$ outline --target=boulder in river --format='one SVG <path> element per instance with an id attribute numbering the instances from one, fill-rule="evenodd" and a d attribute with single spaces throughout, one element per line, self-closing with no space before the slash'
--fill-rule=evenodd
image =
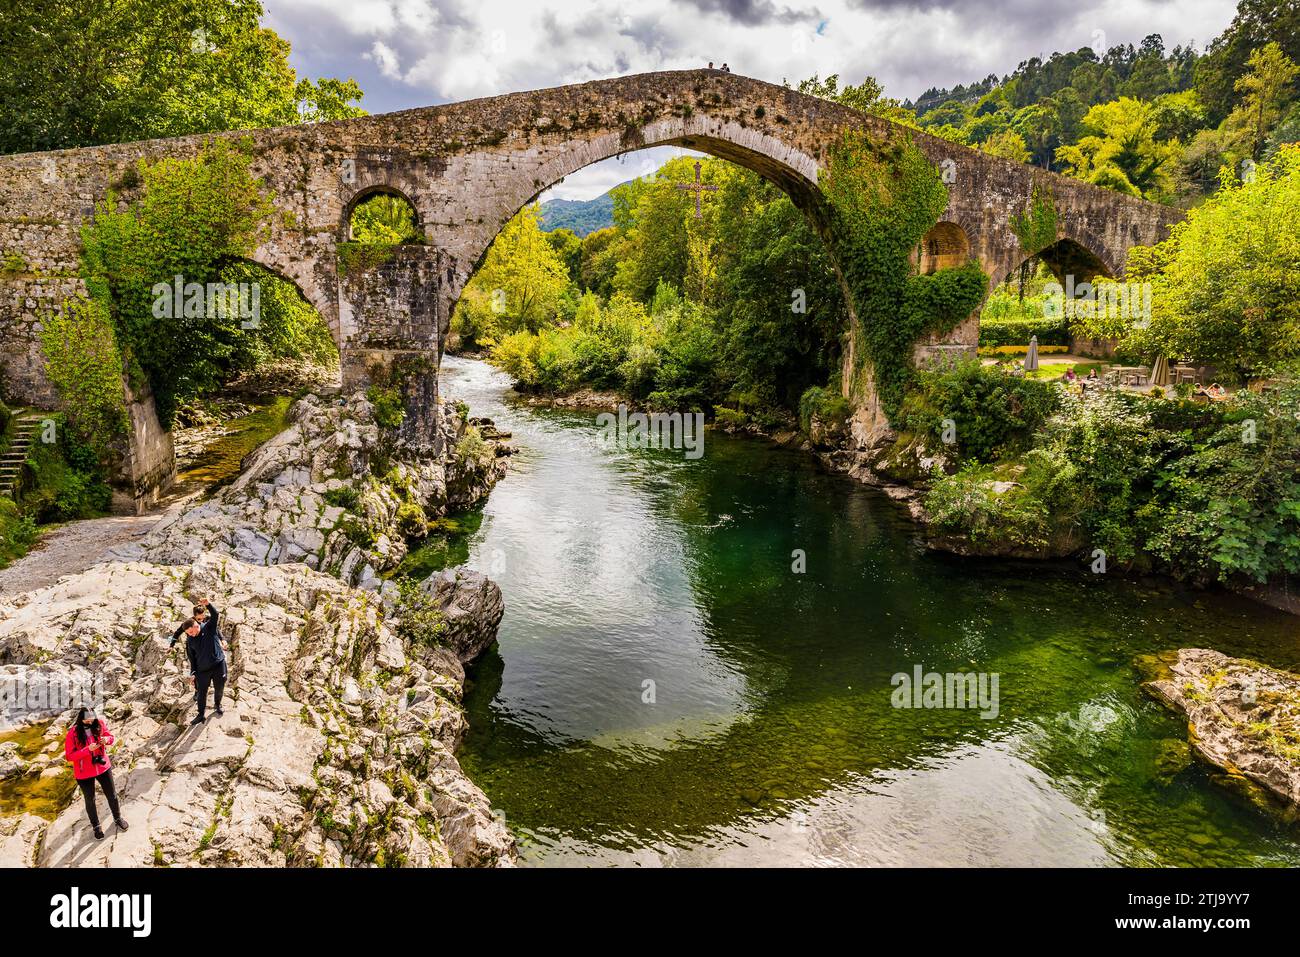
<path id="1" fill-rule="evenodd" d="M 1187 716 L 1190 747 L 1198 757 L 1223 771 L 1216 778 L 1248 797 L 1259 807 L 1278 812 L 1286 820 L 1300 820 L 1300 676 L 1245 659 L 1233 658 L 1209 649 L 1190 648 L 1143 662 L 1156 676 L 1144 686 L 1155 698 Z"/>

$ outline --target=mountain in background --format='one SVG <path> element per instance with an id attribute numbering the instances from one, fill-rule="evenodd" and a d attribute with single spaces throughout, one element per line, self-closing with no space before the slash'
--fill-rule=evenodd
<path id="1" fill-rule="evenodd" d="M 593 232 L 613 225 L 613 199 L 611 190 L 590 200 L 551 199 L 541 204 L 541 229 L 547 232 L 562 228 L 571 229 L 578 237 L 584 237 Z"/>

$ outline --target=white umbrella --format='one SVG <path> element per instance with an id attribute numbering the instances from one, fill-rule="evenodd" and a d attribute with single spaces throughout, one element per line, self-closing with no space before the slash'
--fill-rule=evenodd
<path id="1" fill-rule="evenodd" d="M 1037 370 L 1039 366 L 1038 359 L 1038 342 L 1035 334 L 1030 340 L 1027 353 L 1024 364 L 1024 368 L 1027 372 Z"/>

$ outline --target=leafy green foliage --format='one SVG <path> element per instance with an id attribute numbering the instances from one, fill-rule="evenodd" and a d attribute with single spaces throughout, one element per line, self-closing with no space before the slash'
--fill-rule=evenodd
<path id="1" fill-rule="evenodd" d="M 1059 410 L 1042 424 L 1023 453 L 1009 452 L 990 465 L 973 465 L 938 482 L 927 498 L 927 509 L 938 530 L 965 535 L 979 545 L 1030 549 L 1066 542 L 1071 549 L 1103 549 L 1109 561 L 1157 567 L 1202 581 L 1242 577 L 1261 582 L 1300 570 L 1300 383 L 1289 377 L 1269 391 L 1239 393 L 1231 404 L 1215 407 L 1111 392 L 1085 399 L 1063 393 Z"/>
<path id="2" fill-rule="evenodd" d="M 401 393 L 397 388 L 372 385 L 366 391 L 367 399 L 373 404 L 375 421 L 383 428 L 394 430 L 400 427 L 405 418 L 405 407 Z"/>
<path id="3" fill-rule="evenodd" d="M 1004 318 L 994 318 L 985 314 L 981 316 L 979 342 L 980 347 L 1026 346 L 1035 335 L 1040 345 L 1056 345 L 1069 346 L 1071 339 L 1070 327 L 1067 319 L 1033 314 L 1031 310 L 1026 310 L 1029 314 L 1024 317 Z"/>
<path id="4" fill-rule="evenodd" d="M 68 411 L 70 425 L 105 458 L 113 441 L 128 430 L 123 376 L 124 365 L 110 318 L 103 302 L 91 299 L 76 299 L 65 302 L 62 309 L 45 317 L 40 331 L 40 341 L 47 375 Z"/>
<path id="5" fill-rule="evenodd" d="M 955 449 L 960 460 L 990 463 L 1001 457 L 1027 449 L 1031 438 L 1058 406 L 1060 393 L 1053 385 L 1007 374 L 977 360 L 967 360 L 941 370 L 925 370 L 919 373 L 914 388 L 909 392 L 898 421 L 898 428 L 930 438 L 936 445 L 943 440 L 944 420 L 951 420 L 955 427 Z"/>
<path id="6" fill-rule="evenodd" d="M 1300 5 L 1293 0 L 1239 0 L 1234 22 L 1200 55 L 1190 44 L 1166 50 L 1160 35 L 1148 35 L 1141 43 L 1054 53 L 1048 58 L 1031 57 L 1005 78 L 995 75 L 947 90 L 929 89 L 912 105 L 916 123 L 936 135 L 1013 159 L 1021 159 L 1019 138 L 1033 163 L 1118 191 L 1188 206 L 1217 188 L 1220 168 L 1239 169 L 1242 161 L 1268 159 L 1280 144 L 1294 142 L 1300 121 L 1293 105 L 1300 94 Z"/>
<path id="7" fill-rule="evenodd" d="M 1261 582 L 1280 573 L 1300 573 L 1300 383 L 1291 379 L 1278 388 L 1265 393 L 1242 392 L 1215 428 L 1198 430 L 1189 453 L 1169 463 L 1158 475 L 1154 500 L 1139 512 L 1144 526 L 1151 531 L 1144 546 L 1162 562 L 1187 574 L 1220 579 L 1239 574 Z"/>
<path id="8" fill-rule="evenodd" d="M 260 305 L 257 330 L 243 330 L 246 334 L 233 338 L 228 364 L 231 371 L 250 370 L 276 359 L 295 357 L 306 359 L 320 366 L 331 367 L 338 364 L 339 354 L 331 332 L 316 309 L 307 302 L 292 282 L 255 263 L 244 261 L 235 261 L 222 266 L 219 273 L 221 283 L 258 285 Z"/>
<path id="9" fill-rule="evenodd" d="M 0 57 L 0 153 L 47 150 L 158 137 L 274 126 L 360 115 L 361 90 L 353 80 L 298 78 L 289 61 L 289 43 L 260 23 L 264 11 L 259 0 L 94 0 L 83 3 L 51 3 L 46 0 L 11 0 L 0 6 L 0 36 L 4 37 L 5 56 Z"/>
<path id="10" fill-rule="evenodd" d="M 38 530 L 35 523 L 31 517 L 22 513 L 15 502 L 7 497 L 0 497 L 0 570 L 27 553 L 38 537 Z"/>
<path id="11" fill-rule="evenodd" d="M 1160 140 L 1151 105 L 1129 97 L 1122 97 L 1115 101 L 1093 106 L 1081 120 L 1085 135 L 1076 143 L 1058 148 L 1056 156 L 1067 172 L 1085 181 L 1131 195 L 1154 199 L 1171 198 L 1174 172 L 1181 150 L 1177 142 Z"/>
<path id="12" fill-rule="evenodd" d="M 1050 188 L 1035 183 L 1028 206 L 1024 212 L 1012 216 L 1009 222 L 1010 228 L 1017 238 L 1023 251 L 1032 256 L 1056 242 L 1058 226 L 1058 216 Z"/>
<path id="13" fill-rule="evenodd" d="M 585 386 L 615 390 L 658 407 L 708 410 L 725 402 L 793 409 L 809 384 L 826 382 L 839 368 L 839 339 L 847 318 L 841 288 L 822 243 L 803 216 L 778 188 L 745 170 L 717 160 L 702 161 L 702 180 L 720 187 L 702 203 L 702 218 L 695 219 L 693 199 L 674 186 L 694 180 L 694 159 L 684 158 L 668 162 L 653 181 L 634 181 L 613 190 L 615 226 L 580 239 L 561 229 L 544 236 L 568 280 L 564 289 L 536 319 L 518 321 L 507 293 L 503 313 L 491 313 L 489 266 L 500 276 L 528 270 L 518 260 L 529 255 L 528 244 L 503 231 L 457 308 L 456 327 L 468 345 L 498 335 L 492 358 L 524 388 L 553 395 Z"/>
<path id="14" fill-rule="evenodd" d="M 841 422 L 848 417 L 852 410 L 847 400 L 840 394 L 819 386 L 811 386 L 802 394 L 799 404 L 799 421 L 805 432 L 809 432 L 814 418 L 827 422 Z"/>
<path id="15" fill-rule="evenodd" d="M 144 187 L 141 199 L 133 206 L 121 206 L 112 192 L 97 208 L 94 220 L 82 228 L 82 269 L 92 300 L 111 317 L 114 333 L 131 375 L 142 375 L 153 391 L 162 424 L 169 427 L 178 402 L 214 390 L 231 375 L 271 357 L 307 355 L 332 362 L 333 347 L 318 315 L 299 298 L 294 286 L 245 261 L 268 233 L 273 207 L 264 188 L 249 172 L 250 157 L 227 141 L 211 143 L 194 159 L 164 159 L 138 166 Z M 235 281 L 260 284 L 262 312 L 254 328 L 242 314 L 209 297 L 194 297 L 194 309 L 185 295 L 178 309 L 173 292 L 178 275 L 184 288 Z"/>
<path id="16" fill-rule="evenodd" d="M 463 292 L 453 314 L 452 329 L 467 347 L 490 347 L 507 335 L 522 329 L 535 333 L 554 321 L 568 282 L 566 263 L 539 227 L 539 208 L 534 205 L 524 208 L 506 224 L 490 248 L 483 263 Z"/>
<path id="17" fill-rule="evenodd" d="M 398 599 L 395 611 L 396 624 L 395 635 L 406 644 L 434 646 L 444 644 L 448 626 L 445 616 L 429 593 L 420 587 L 421 583 L 412 577 L 397 578 Z"/>
<path id="18" fill-rule="evenodd" d="M 401 197 L 385 193 L 378 193 L 365 199 L 354 207 L 350 220 L 351 239 L 355 242 L 373 245 L 395 245 L 420 241 L 422 237 L 417 229 L 414 211 L 408 202 Z"/>
<path id="19" fill-rule="evenodd" d="M 1260 167 L 1252 182 L 1227 181 L 1222 189 L 1174 227 L 1168 240 L 1154 247 L 1135 247 L 1129 255 L 1128 279 L 1152 282 L 1152 313 L 1149 322 L 1134 322 L 1126 317 L 1100 314 L 1081 323 L 1091 335 L 1119 337 L 1124 349 L 1149 355 L 1162 354 L 1214 365 L 1244 381 L 1265 376 L 1300 356 L 1300 275 L 1294 267 L 1300 256 L 1300 147 L 1283 148 L 1273 161 Z"/>
<path id="20" fill-rule="evenodd" d="M 911 356 L 914 345 L 923 334 L 947 332 L 969 314 L 983 298 L 988 281 L 975 262 L 923 276 L 911 275 L 910 254 L 947 205 L 947 192 L 934 168 L 919 149 L 896 134 L 893 139 L 878 139 L 863 131 L 847 131 L 831 151 L 821 187 L 831 210 L 836 254 L 856 307 L 860 338 L 859 373 L 867 360 L 886 415 L 896 416 L 912 373 Z"/>

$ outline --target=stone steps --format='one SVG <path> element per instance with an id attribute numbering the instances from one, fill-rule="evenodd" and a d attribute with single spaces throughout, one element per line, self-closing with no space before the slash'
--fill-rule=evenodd
<path id="1" fill-rule="evenodd" d="M 29 414 L 18 417 L 12 440 L 6 452 L 0 456 L 0 496 L 13 497 L 13 490 L 21 476 L 23 466 L 27 459 L 43 418 L 42 414 Z"/>

